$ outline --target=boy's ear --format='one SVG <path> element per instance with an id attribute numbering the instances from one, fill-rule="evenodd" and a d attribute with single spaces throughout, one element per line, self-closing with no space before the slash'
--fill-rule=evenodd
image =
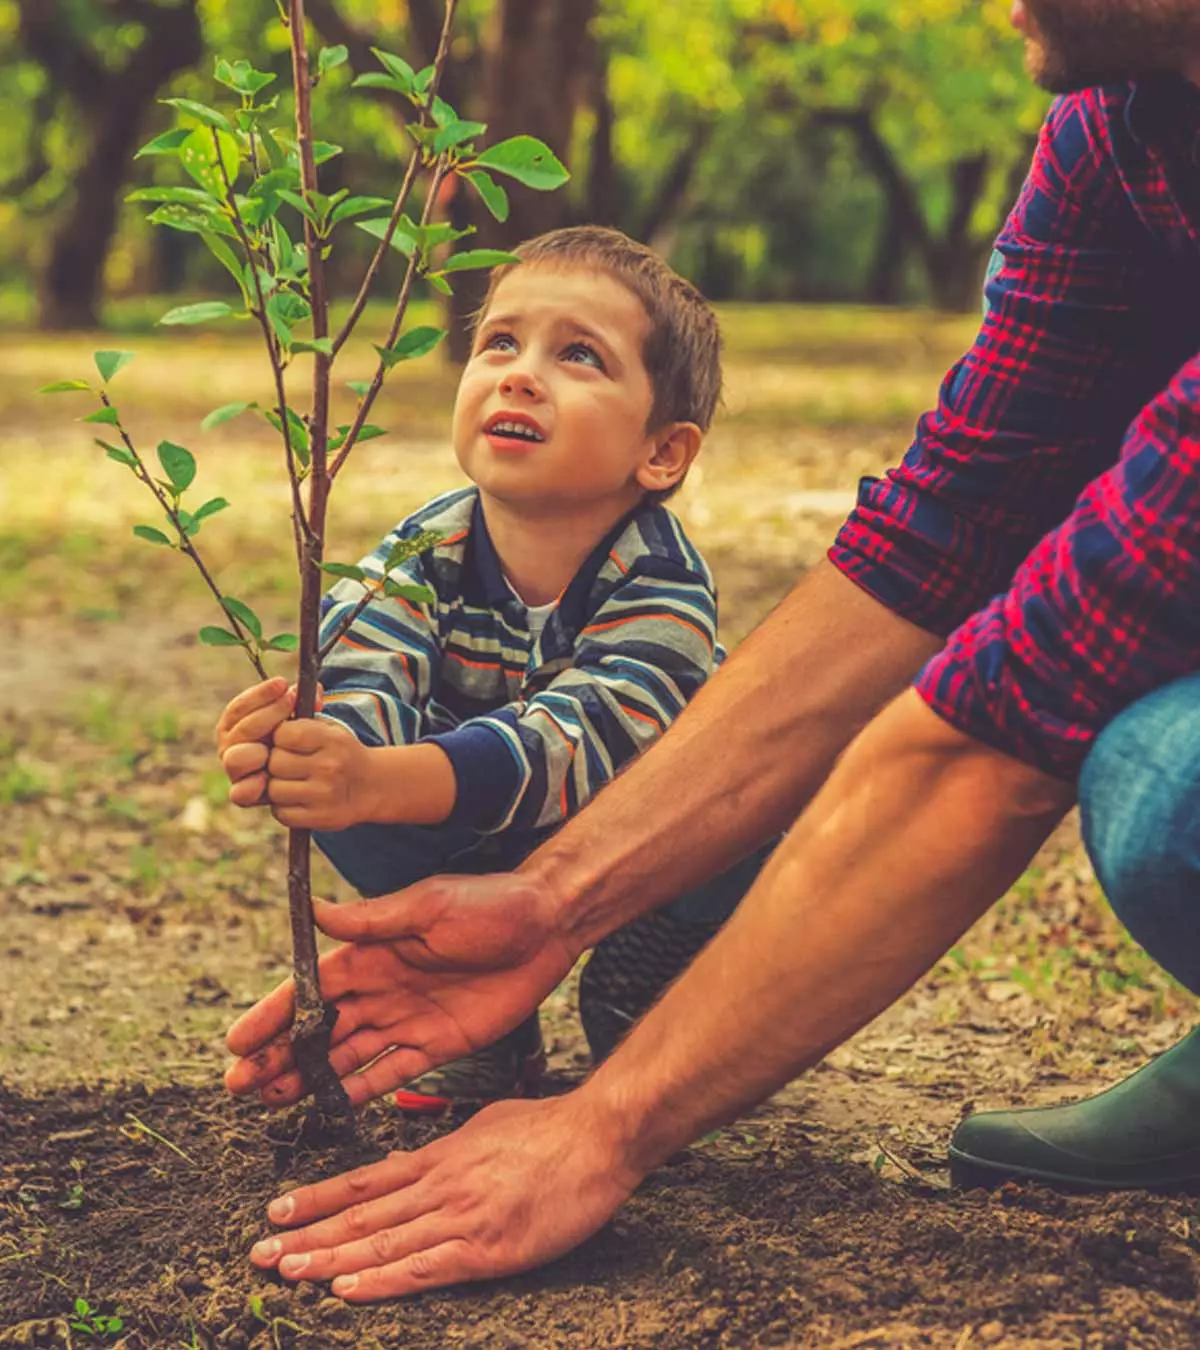
<path id="1" fill-rule="evenodd" d="M 639 485 L 649 492 L 666 491 L 678 485 L 684 478 L 700 450 L 704 435 L 697 424 L 683 422 L 669 424 L 653 435 L 653 453 L 639 466 L 636 476 Z"/>

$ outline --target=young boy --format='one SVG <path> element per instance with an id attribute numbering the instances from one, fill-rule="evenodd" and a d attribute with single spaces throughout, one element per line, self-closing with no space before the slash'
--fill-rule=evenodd
<path id="1" fill-rule="evenodd" d="M 434 873 L 509 870 L 663 732 L 715 669 L 717 597 L 709 569 L 662 502 L 682 484 L 715 414 L 721 387 L 719 328 L 710 305 L 655 254 L 613 230 L 578 227 L 541 236 L 516 250 L 522 261 L 495 271 L 458 391 L 452 424 L 455 457 L 475 486 L 445 494 L 406 519 L 360 566 L 376 580 L 396 542 L 434 531 L 441 542 L 404 564 L 396 579 L 432 589 L 434 604 L 374 598 L 324 662 L 321 716 L 310 722 L 287 722 L 291 701 L 281 680 L 258 686 L 231 702 L 218 725 L 218 741 L 237 805 L 269 803 L 282 824 L 317 830 L 317 842 L 345 878 L 367 897 L 391 893 Z M 594 955 L 581 990 L 581 1013 L 595 1057 L 600 1058 L 715 931 L 729 904 L 706 893 L 653 917 Z M 480 1102 L 527 1091 L 541 1072 L 544 1056 L 537 1015 L 494 1046 L 425 1076 L 396 1099 L 410 1109 L 440 1109 L 453 1100 Z M 328 635 L 363 596 L 362 583 L 344 579 L 325 598 L 322 630 Z"/>

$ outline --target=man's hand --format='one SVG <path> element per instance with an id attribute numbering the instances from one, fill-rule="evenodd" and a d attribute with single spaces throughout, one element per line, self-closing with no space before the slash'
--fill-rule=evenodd
<path id="1" fill-rule="evenodd" d="M 336 906 L 319 902 L 314 906 L 317 923 L 325 933 L 346 943 L 320 960 L 322 993 L 339 1006 L 330 1059 L 355 1105 L 385 1093 L 434 1067 L 492 1043 L 526 1017 L 571 969 L 577 954 L 558 933 L 556 899 L 544 886 L 521 874 L 430 878 L 394 896 Z M 259 1094 L 269 1106 L 286 1106 L 298 1100 L 302 1091 L 287 1036 L 294 1009 L 293 983 L 289 980 L 243 1015 L 227 1034 L 228 1049 L 238 1058 L 226 1074 L 226 1086 L 237 1095 Z"/>
<path id="2" fill-rule="evenodd" d="M 585 1093 L 575 1092 L 553 1100 L 500 1103 L 487 1108 L 453 1134 L 413 1153 L 397 1153 L 376 1164 L 288 1194 L 269 1206 L 269 1218 L 294 1230 L 258 1243 L 251 1258 L 260 1268 L 277 1268 L 287 1280 L 333 1281 L 333 1294 L 361 1304 L 450 1284 L 512 1275 L 561 1256 L 600 1228 L 640 1182 L 641 1174 L 627 1167 L 619 1139 L 620 1121 L 599 1119 L 587 1106 Z"/>

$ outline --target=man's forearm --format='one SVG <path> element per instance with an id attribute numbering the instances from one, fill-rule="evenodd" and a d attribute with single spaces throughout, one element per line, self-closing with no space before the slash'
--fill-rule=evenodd
<path id="1" fill-rule="evenodd" d="M 525 863 L 523 870 L 538 874 L 561 900 L 561 925 L 566 941 L 579 952 L 639 913 L 666 902 L 736 862 L 792 823 L 824 780 L 838 755 L 877 711 L 909 682 L 942 641 L 891 613 L 827 563 L 819 565 L 741 647 L 659 743 Z"/>
<path id="2" fill-rule="evenodd" d="M 937 718 L 914 693 L 908 691 L 863 733 L 775 855 L 728 925 L 581 1092 L 607 1128 L 621 1138 L 636 1170 L 642 1173 L 700 1134 L 735 1117 L 821 1057 L 894 1002 L 1015 879 L 1073 799 L 1072 789 L 964 736 Z"/>

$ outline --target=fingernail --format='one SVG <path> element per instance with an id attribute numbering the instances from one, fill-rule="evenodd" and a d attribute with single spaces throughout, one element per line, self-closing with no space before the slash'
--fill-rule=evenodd
<path id="1" fill-rule="evenodd" d="M 281 1274 L 288 1278 L 299 1276 L 310 1264 L 311 1258 L 309 1254 L 296 1254 L 285 1257 L 280 1263 L 279 1269 Z"/>
<path id="2" fill-rule="evenodd" d="M 340 1296 L 352 1293 L 359 1285 L 359 1276 L 355 1274 L 345 1276 L 339 1277 L 333 1281 L 331 1288 L 334 1294 Z"/>
<path id="3" fill-rule="evenodd" d="M 268 1211 L 268 1216 L 273 1222 L 282 1223 L 287 1222 L 293 1215 L 295 1208 L 295 1202 L 293 1196 L 285 1196 L 277 1199 L 270 1204 Z"/>
<path id="4" fill-rule="evenodd" d="M 256 1244 L 252 1250 L 252 1257 L 262 1262 L 273 1262 L 280 1254 L 282 1250 L 282 1243 L 277 1239 L 267 1239 Z"/>

